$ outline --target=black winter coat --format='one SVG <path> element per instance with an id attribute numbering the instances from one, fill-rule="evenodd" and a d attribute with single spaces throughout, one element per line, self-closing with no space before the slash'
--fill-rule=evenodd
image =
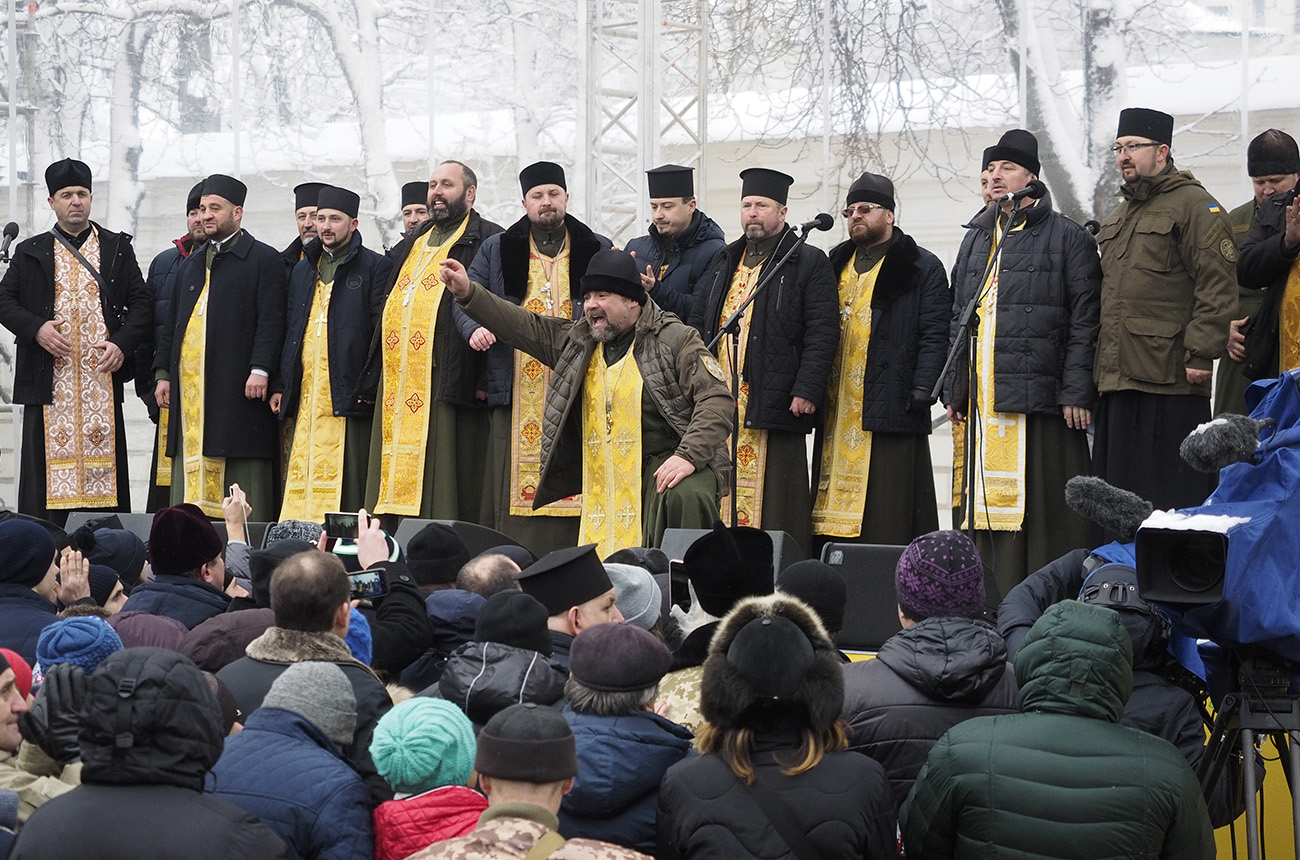
<path id="1" fill-rule="evenodd" d="M 942 262 L 899 228 L 894 226 L 893 239 L 881 265 L 872 295 L 871 329 L 863 374 L 863 429 L 872 432 L 928 435 L 932 431 L 928 411 L 911 408 L 911 392 L 923 391 L 927 397 L 934 390 L 947 355 L 952 297 Z M 847 241 L 833 248 L 829 256 L 832 273 L 839 273 L 850 264 L 857 250 L 853 242 Z"/>
<path id="2" fill-rule="evenodd" d="M 1254 315 L 1260 318 L 1277 318 L 1289 275 L 1297 254 L 1287 249 L 1284 241 L 1286 210 L 1296 197 L 1296 190 L 1274 195 L 1258 207 L 1255 217 L 1241 246 L 1236 268 L 1239 286 L 1245 289 L 1263 291 L 1265 295 L 1263 307 Z M 1276 355 L 1269 376 L 1273 376 L 1280 372 Z"/>
<path id="3" fill-rule="evenodd" d="M 40 633 L 48 625 L 58 620 L 57 609 L 53 603 L 26 586 L 3 582 L 0 586 L 0 646 L 14 650 L 31 664 L 35 665 L 37 645 Z"/>
<path id="4" fill-rule="evenodd" d="M 1051 195 L 1046 195 L 1026 211 L 1024 228 L 1005 235 L 999 269 L 994 351 L 994 404 L 996 411 L 1029 414 L 1059 414 L 1064 404 L 1092 408 L 1098 398 L 1093 378 L 1096 330 L 1099 323 L 1101 271 L 1095 239 L 1075 221 L 1051 209 Z M 957 323 L 966 305 L 982 286 L 999 210 L 991 205 L 970 220 L 952 274 L 953 303 L 951 333 L 956 336 Z M 957 361 L 945 381 L 943 403 L 964 412 L 968 401 L 968 360 Z"/>
<path id="5" fill-rule="evenodd" d="M 383 564 L 388 573 L 389 593 L 368 605 L 364 604 L 358 609 L 369 623 L 372 640 L 371 668 L 394 680 L 410 665 L 429 649 L 432 642 L 432 631 L 425 610 L 424 596 L 414 582 L 404 564 L 393 562 Z"/>
<path id="6" fill-rule="evenodd" d="M 363 246 L 360 232 L 356 231 L 335 273 L 329 300 L 326 330 L 332 409 L 335 417 L 372 417 L 374 407 L 358 404 L 353 395 L 357 381 L 366 363 L 372 341 L 379 324 L 391 279 L 392 262 L 385 257 Z M 301 397 L 302 351 L 316 287 L 317 266 L 324 249 L 320 239 L 314 239 L 304 247 L 305 258 L 294 267 L 290 279 L 286 336 L 278 367 L 277 389 L 283 393 L 280 415 L 282 420 L 291 420 L 297 413 Z"/>
<path id="7" fill-rule="evenodd" d="M 972 717 L 1014 713 L 1019 711 L 1018 687 L 1001 638 L 987 623 L 966 618 L 934 616 L 896 634 L 884 643 L 875 659 L 845 666 L 845 700 L 843 716 L 848 723 L 851 748 L 880 762 L 885 768 L 900 807 L 935 742 L 952 726 Z"/>
<path id="8" fill-rule="evenodd" d="M 146 277 L 146 282 L 153 304 L 153 323 L 151 336 L 137 347 L 135 384 L 137 395 L 143 399 L 152 420 L 157 421 L 158 407 L 153 394 L 155 381 L 153 371 L 156 345 L 161 334 L 161 329 L 171 318 L 177 274 L 181 264 L 194 248 L 193 238 L 187 235 L 181 239 L 174 240 L 172 246 L 159 253 L 151 262 Z"/>
<path id="9" fill-rule="evenodd" d="M 634 238 L 627 243 L 624 250 L 635 255 L 638 270 L 644 272 L 646 265 L 651 265 L 657 282 L 650 295 L 660 307 L 676 315 L 684 321 L 689 317 L 695 300 L 696 286 L 714 258 L 725 246 L 725 235 L 721 227 L 698 209 L 693 215 L 690 224 L 675 237 L 661 237 L 655 225 L 650 225 L 647 235 Z"/>
<path id="10" fill-rule="evenodd" d="M 50 404 L 53 399 L 53 356 L 36 342 L 35 336 L 42 325 L 54 317 L 54 236 L 46 232 L 27 238 L 14 248 L 11 262 L 0 283 L 0 324 L 14 334 L 16 343 L 13 389 L 13 402 L 26 405 Z M 100 302 L 110 341 L 120 348 L 126 360 L 122 368 L 113 374 L 114 387 L 119 397 L 124 383 L 133 377 L 132 359 L 138 345 L 148 340 L 154 316 L 147 286 L 141 274 L 129 234 L 108 231 L 94 223 L 100 242 L 100 272 L 107 283 L 107 291 L 100 291 Z"/>
<path id="11" fill-rule="evenodd" d="M 456 330 L 455 303 L 449 295 L 443 295 L 434 326 L 434 339 L 437 349 L 435 399 L 461 406 L 481 407 L 486 404 L 477 398 L 476 391 L 484 388 L 488 360 L 485 354 L 472 349 Z M 379 313 L 366 362 L 356 385 L 355 400 L 367 409 L 372 408 L 382 379 L 382 316 L 384 303 L 400 274 L 400 270 L 411 250 L 432 229 L 433 221 L 427 220 L 416 227 L 411 235 L 403 239 L 387 254 L 393 264 L 385 282 Z M 468 269 L 487 238 L 503 231 L 500 225 L 482 218 L 477 211 L 471 210 L 466 228 L 460 239 L 449 249 L 448 257 L 459 262 Z"/>
<path id="12" fill-rule="evenodd" d="M 754 766 L 760 781 L 769 787 L 823 860 L 896 858 L 895 805 L 879 762 L 850 752 L 830 752 L 811 770 L 793 777 L 781 774 L 799 743 L 798 736 L 760 735 L 755 738 Z M 733 860 L 737 858 L 791 858 L 795 857 L 756 802 L 749 787 L 742 782 L 719 755 L 703 755 L 679 763 L 668 769 L 660 788 L 657 827 L 657 856 L 661 860 Z"/>
<path id="13" fill-rule="evenodd" d="M 287 304 L 287 278 L 280 254 L 245 231 L 230 248 L 229 244 L 214 258 L 206 314 L 208 320 L 205 358 L 203 455 L 211 457 L 274 459 L 280 457 L 280 438 L 276 418 L 264 401 L 245 398 L 245 385 L 252 369 L 259 368 L 270 373 L 269 390 L 277 390 L 277 374 L 284 342 Z M 171 403 L 177 405 L 186 398 L 179 372 L 180 354 L 185 331 L 193 316 L 206 276 L 206 254 L 201 250 L 186 259 L 177 275 L 176 302 L 171 322 L 163 328 L 157 348 L 154 368 L 168 372 L 171 382 Z M 169 422 L 167 456 L 178 456 L 181 444 L 181 421 Z"/>
<path id="14" fill-rule="evenodd" d="M 452 653 L 437 684 L 420 694 L 445 699 L 461 708 L 475 725 L 482 726 L 497 713 L 513 704 L 522 703 L 553 705 L 562 699 L 564 686 L 568 676 L 567 669 L 539 652 L 494 642 L 469 642 Z"/>
<path id="15" fill-rule="evenodd" d="M 743 377 L 749 384 L 749 403 L 743 421 L 746 428 L 809 433 L 820 424 L 826 386 L 838 343 L 840 327 L 836 282 L 825 252 L 805 244 L 791 257 L 757 297 L 747 313 L 752 314 Z M 715 258 L 697 286 L 696 301 L 689 321 L 709 344 L 720 327 L 721 309 L 747 245 L 743 238 L 726 246 Z M 758 276 L 765 277 L 769 266 L 782 258 L 797 239 L 794 231 L 788 225 Z M 796 417 L 790 413 L 791 399 L 797 395 L 816 405 L 817 413 Z"/>
<path id="16" fill-rule="evenodd" d="M 122 611 L 140 611 L 175 619 L 192 629 L 207 620 L 225 612 L 232 600 L 221 589 L 197 579 L 182 576 L 162 575 L 134 587 Z"/>

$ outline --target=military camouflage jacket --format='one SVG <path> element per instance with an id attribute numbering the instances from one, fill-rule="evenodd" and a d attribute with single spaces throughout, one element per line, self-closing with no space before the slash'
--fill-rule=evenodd
<path id="1" fill-rule="evenodd" d="M 471 834 L 437 843 L 411 856 L 408 860 L 511 860 L 525 857 L 546 834 L 558 830 L 558 820 L 554 814 L 539 806 L 523 803 L 501 803 L 492 806 L 481 816 L 478 826 Z M 648 855 L 626 848 L 595 840 L 573 839 L 562 844 L 546 856 L 552 860 L 649 860 Z"/>

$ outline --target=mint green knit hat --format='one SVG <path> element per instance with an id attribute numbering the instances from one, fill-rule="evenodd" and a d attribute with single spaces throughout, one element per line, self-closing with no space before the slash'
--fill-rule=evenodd
<path id="1" fill-rule="evenodd" d="M 378 772 L 397 793 L 413 795 L 422 793 L 441 786 L 468 784 L 476 754 L 476 742 L 472 723 L 456 705 L 441 699 L 417 697 L 396 705 L 377 722 L 371 745 L 371 755 Z"/>

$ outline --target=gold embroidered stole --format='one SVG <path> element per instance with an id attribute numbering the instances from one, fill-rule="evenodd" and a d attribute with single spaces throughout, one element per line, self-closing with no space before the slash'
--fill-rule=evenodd
<path id="1" fill-rule="evenodd" d="M 1024 519 L 1026 478 L 1024 437 L 1026 418 L 1024 414 L 994 412 L 994 361 L 999 264 L 991 274 L 978 308 L 981 324 L 976 361 L 979 413 L 982 423 L 980 435 L 980 459 L 972 508 L 975 513 L 975 527 L 980 530 L 1013 531 L 1020 529 Z M 999 227 L 998 238 L 990 252 L 990 258 L 1003 238 Z M 969 524 L 970 511 L 966 511 L 965 518 Z M 966 414 L 971 420 L 974 409 Z M 1015 229 L 1023 229 L 1023 223 Z"/>
<path id="2" fill-rule="evenodd" d="M 55 283 L 53 314 L 66 322 L 71 351 L 68 357 L 53 359 L 53 401 L 44 407 L 46 478 L 46 504 L 48 509 L 97 508 L 114 506 L 118 501 L 116 474 L 115 417 L 112 375 L 97 369 L 101 353 L 90 345 L 107 340 L 108 332 L 102 313 L 98 284 L 76 257 L 58 241 L 54 241 Z M 100 269 L 100 247 L 97 230 L 93 229 L 80 252 L 96 269 Z"/>
<path id="3" fill-rule="evenodd" d="M 735 466 L 737 525 L 761 527 L 763 494 L 768 435 L 766 430 L 751 429 L 740 426 L 739 431 Z M 762 264 L 750 267 L 742 264 L 737 267 L 719 317 L 719 325 L 725 322 L 747 298 L 758 280 Z M 725 381 L 730 387 L 733 376 L 739 369 L 730 367 L 731 340 L 733 336 L 729 335 L 718 342 L 716 356 L 726 373 Z M 753 311 L 752 304 L 740 320 L 738 368 L 745 367 L 746 350 Z M 748 405 L 749 385 L 742 377 L 739 389 L 739 417 L 742 426 Z M 724 505 L 721 514 L 722 521 L 730 527 L 730 505 Z"/>
<path id="4" fill-rule="evenodd" d="M 161 405 L 159 412 L 157 435 L 156 467 L 154 477 L 155 485 L 161 487 L 170 487 L 172 479 L 172 459 L 166 455 L 166 446 L 169 429 L 169 408 Z"/>
<path id="5" fill-rule="evenodd" d="M 857 274 L 852 258 L 843 270 L 839 285 L 842 327 L 840 342 L 827 385 L 826 424 L 828 430 L 824 438 L 817 491 L 812 513 L 813 534 L 841 537 L 860 536 L 870 465 L 872 434 L 862 429 L 863 377 L 872 319 L 871 299 L 883 257 L 868 272 Z"/>
<path id="6" fill-rule="evenodd" d="M 327 326 L 332 283 L 324 283 L 318 277 L 302 345 L 302 364 L 301 393 L 286 476 L 286 487 L 280 518 L 323 523 L 325 513 L 341 510 L 346 419 L 334 416 L 330 383 Z"/>
<path id="7" fill-rule="evenodd" d="M 1279 309 L 1279 372 L 1285 372 L 1300 365 L 1300 261 L 1296 261 L 1290 269 Z"/>
<path id="8" fill-rule="evenodd" d="M 511 432 L 511 466 L 509 496 L 509 514 L 516 516 L 579 516 L 581 512 L 581 496 L 572 496 L 549 504 L 535 511 L 532 507 L 541 473 L 541 446 L 545 393 L 552 371 L 535 358 L 515 350 Z M 531 235 L 528 284 L 522 307 L 535 313 L 569 319 L 573 310 L 570 290 L 569 253 L 570 241 L 568 236 L 561 251 L 555 258 L 541 255 Z"/>
<path id="9" fill-rule="evenodd" d="M 583 394 L 583 431 L 585 446 L 583 463 L 582 508 L 578 544 L 597 543 L 597 554 L 604 557 L 621 548 L 642 545 L 641 493 L 642 436 L 641 425 L 642 379 L 631 348 L 613 365 L 606 365 L 602 347 L 598 344 L 585 376 Z"/>
<path id="10" fill-rule="evenodd" d="M 424 493 L 424 465 L 428 441 L 430 411 L 434 397 L 436 357 L 434 339 L 438 311 L 445 292 L 440 279 L 440 264 L 463 234 L 469 219 L 467 215 L 456 232 L 441 245 L 432 248 L 422 238 L 407 256 L 385 304 L 382 320 L 383 333 L 383 398 L 379 489 L 374 512 L 418 517 Z"/>
<path id="11" fill-rule="evenodd" d="M 225 457 L 205 457 L 203 453 L 206 346 L 206 328 L 211 272 L 210 261 L 205 271 L 205 281 L 184 333 L 179 364 L 181 403 L 180 411 L 184 484 L 183 501 L 195 504 L 208 516 L 218 518 L 223 516 Z"/>

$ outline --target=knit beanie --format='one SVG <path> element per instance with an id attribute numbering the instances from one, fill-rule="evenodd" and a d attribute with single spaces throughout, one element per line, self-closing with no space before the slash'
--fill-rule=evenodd
<path id="1" fill-rule="evenodd" d="M 377 770 L 395 792 L 414 795 L 442 786 L 467 784 L 472 771 L 477 748 L 472 724 L 459 707 L 443 699 L 416 697 L 397 704 L 380 719 L 375 727 L 370 752 Z"/>
<path id="2" fill-rule="evenodd" d="M 445 524 L 435 522 L 427 525 L 409 539 L 406 545 L 406 562 L 412 577 L 418 585 L 425 586 L 454 583 L 461 567 L 473 557 L 464 543 L 454 530 Z"/>
<path id="3" fill-rule="evenodd" d="M 54 539 L 47 530 L 34 522 L 15 517 L 0 522 L 0 584 L 13 584 L 32 588 L 43 580 L 55 558 L 56 550 Z"/>
<path id="4" fill-rule="evenodd" d="M 479 613 L 475 629 L 474 640 L 478 642 L 493 642 L 538 652 L 548 657 L 553 654 L 553 646 L 547 626 L 548 614 L 546 608 L 536 598 L 522 592 L 513 590 L 498 593 L 487 599 Z"/>
<path id="5" fill-rule="evenodd" d="M 0 658 L 6 661 L 7 667 L 13 670 L 15 677 L 15 686 L 25 699 L 31 693 L 33 678 L 32 668 L 26 659 L 13 650 L 6 648 L 0 648 Z"/>
<path id="6" fill-rule="evenodd" d="M 649 571 L 642 567 L 630 564 L 611 563 L 607 561 L 603 565 L 614 587 L 617 607 L 627 623 L 645 630 L 651 629 L 660 617 L 662 596 L 658 585 Z"/>
<path id="7" fill-rule="evenodd" d="M 79 529 L 73 536 L 78 547 L 91 563 L 108 566 L 116 572 L 128 594 L 138 584 L 146 561 L 146 546 L 139 536 L 128 530 L 111 528 L 100 528 L 86 534 Z"/>
<path id="8" fill-rule="evenodd" d="M 577 776 L 578 770 L 574 735 L 566 719 L 556 709 L 531 703 L 513 705 L 499 712 L 488 721 L 478 736 L 475 770 L 489 777 L 540 784 L 558 782 Z"/>
<path id="9" fill-rule="evenodd" d="M 132 610 L 115 614 L 108 619 L 108 623 L 118 634 L 122 641 L 124 648 L 141 647 L 156 647 L 179 652 L 181 643 L 189 632 L 184 623 L 176 619 L 143 611 Z"/>
<path id="10" fill-rule="evenodd" d="M 371 628 L 367 619 L 356 607 L 350 609 L 350 618 L 348 630 L 345 640 L 352 655 L 357 661 L 369 666 L 372 658 L 373 644 Z"/>
<path id="11" fill-rule="evenodd" d="M 351 684 L 342 670 L 336 664 L 324 662 L 301 662 L 290 665 L 272 684 L 262 703 L 263 707 L 281 708 L 298 714 L 312 723 L 334 743 L 347 746 L 353 742 L 357 719 L 357 704 Z"/>
<path id="12" fill-rule="evenodd" d="M 89 584 L 91 596 L 97 605 L 102 607 L 106 605 L 120 579 L 117 573 L 110 566 L 91 563 L 89 570 Z"/>
<path id="13" fill-rule="evenodd" d="M 937 616 L 977 617 L 982 610 L 985 595 L 983 564 L 973 543 L 964 533 L 949 530 L 931 532 L 914 539 L 905 549 L 897 564 L 895 579 L 897 602 L 914 622 Z"/>
<path id="14" fill-rule="evenodd" d="M 37 646 L 37 660 L 43 674 L 59 663 L 70 663 L 79 667 L 87 674 L 91 674 L 106 657 L 124 648 L 121 639 L 105 620 L 97 616 L 82 616 L 58 620 L 48 625 L 41 631 Z"/>

